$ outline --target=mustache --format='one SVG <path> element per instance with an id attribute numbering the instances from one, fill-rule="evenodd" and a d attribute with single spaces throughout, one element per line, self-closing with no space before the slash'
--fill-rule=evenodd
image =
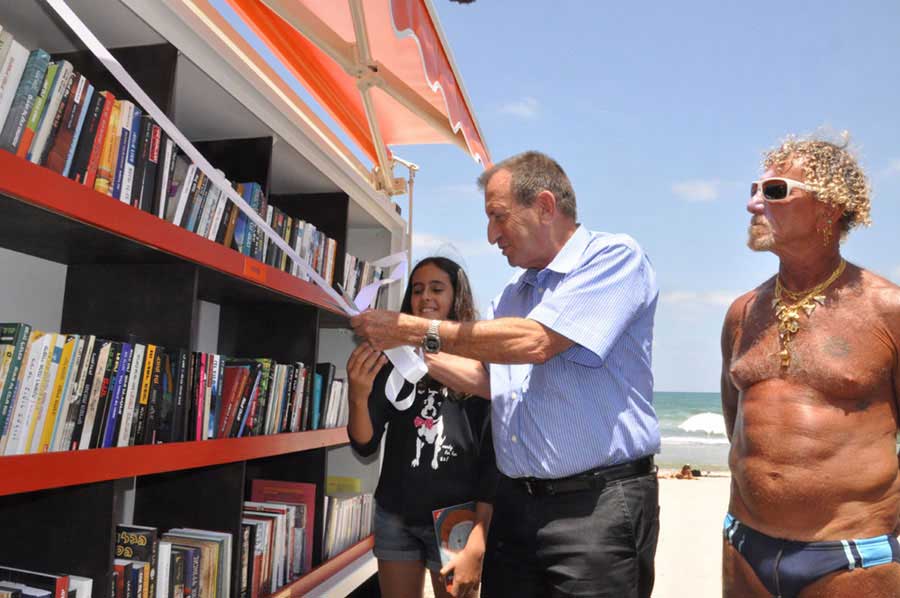
<path id="1" fill-rule="evenodd" d="M 758 225 L 767 227 L 771 225 L 768 220 L 763 215 L 757 214 L 751 218 L 750 226 L 754 226 Z"/>

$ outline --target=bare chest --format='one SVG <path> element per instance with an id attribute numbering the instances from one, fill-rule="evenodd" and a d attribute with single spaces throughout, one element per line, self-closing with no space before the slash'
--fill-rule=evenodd
<path id="1" fill-rule="evenodd" d="M 779 353 L 784 349 L 779 339 L 774 312 L 766 305 L 767 309 L 758 308 L 749 314 L 733 347 L 730 374 L 733 383 L 740 391 L 745 391 L 757 384 L 771 379 L 786 379 L 806 385 L 833 399 L 855 400 L 864 397 L 875 398 L 890 389 L 894 355 L 878 326 L 871 318 L 847 305 L 836 307 L 820 306 L 811 314 L 803 314 L 797 322 L 799 327 L 789 344 L 790 364 L 784 369 Z"/>

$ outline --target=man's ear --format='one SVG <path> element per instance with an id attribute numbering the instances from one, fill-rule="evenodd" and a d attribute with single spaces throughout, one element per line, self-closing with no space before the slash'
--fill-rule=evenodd
<path id="1" fill-rule="evenodd" d="M 548 190 L 544 190 L 535 195 L 535 205 L 538 210 L 539 216 L 542 222 L 548 222 L 552 221 L 556 214 L 557 210 L 556 199 L 552 192 Z"/>

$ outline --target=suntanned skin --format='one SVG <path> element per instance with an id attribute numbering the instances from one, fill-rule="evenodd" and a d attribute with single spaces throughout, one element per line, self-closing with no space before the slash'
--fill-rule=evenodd
<path id="1" fill-rule="evenodd" d="M 744 524 L 772 537 L 808 542 L 872 537 L 896 531 L 900 512 L 900 479 L 896 449 L 898 390 L 900 386 L 900 287 L 850 263 L 842 275 L 824 293 L 826 300 L 809 317 L 803 316 L 791 346 L 791 365 L 784 370 L 777 355 L 780 349 L 773 307 L 775 277 L 737 299 L 727 312 L 722 335 L 722 402 L 731 448 L 729 458 L 732 480 L 729 511 Z M 779 256 L 782 282 L 788 290 L 805 290 L 828 278 L 839 263 L 839 208 L 823 204 L 806 191 L 795 190 L 788 201 L 777 204 L 754 197 L 747 206 L 753 217 L 750 235 L 750 247 L 771 250 Z M 900 596 L 900 565 L 890 564 L 827 575 L 806 587 L 800 596 Z M 729 597 L 769 596 L 743 557 L 725 542 L 723 565 L 724 596 Z M 765 175 L 804 180 L 802 165 L 795 161 Z M 825 245 L 820 229 L 829 216 L 834 224 L 832 242 Z"/>

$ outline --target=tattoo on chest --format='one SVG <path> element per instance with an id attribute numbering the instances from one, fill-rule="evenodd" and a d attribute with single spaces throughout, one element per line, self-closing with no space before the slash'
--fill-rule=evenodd
<path id="1" fill-rule="evenodd" d="M 826 341 L 824 347 L 825 352 L 832 357 L 841 358 L 847 357 L 850 354 L 851 350 L 850 346 L 847 340 L 841 337 L 829 337 Z"/>
<path id="2" fill-rule="evenodd" d="M 868 399 L 864 399 L 857 402 L 855 406 L 857 411 L 865 411 L 872 405 L 872 401 Z"/>

